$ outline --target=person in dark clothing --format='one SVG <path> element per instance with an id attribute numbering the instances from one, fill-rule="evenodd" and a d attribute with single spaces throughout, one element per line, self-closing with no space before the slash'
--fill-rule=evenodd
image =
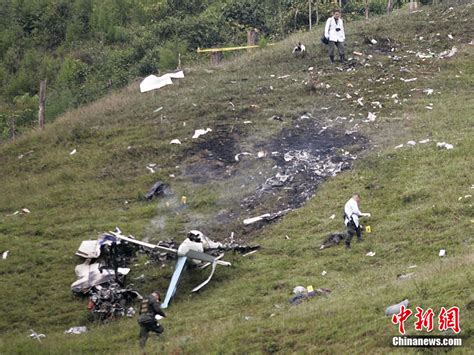
<path id="1" fill-rule="evenodd" d="M 164 329 L 160 324 L 158 324 L 155 318 L 156 315 L 160 315 L 162 317 L 166 317 L 165 313 L 160 309 L 159 303 L 161 299 L 159 292 L 157 290 L 142 300 L 140 307 L 139 316 L 138 322 L 140 326 L 140 333 L 139 337 L 140 341 L 140 347 L 143 349 L 145 345 L 148 338 L 148 332 L 154 332 L 158 334 L 163 333 Z"/>

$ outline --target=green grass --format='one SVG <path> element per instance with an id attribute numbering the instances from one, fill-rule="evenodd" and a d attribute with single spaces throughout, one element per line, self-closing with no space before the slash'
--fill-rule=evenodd
<path id="1" fill-rule="evenodd" d="M 32 132 L 0 149 L 0 251 L 11 250 L 7 260 L 0 260 L 0 353 L 138 353 L 136 320 L 124 319 L 104 326 L 88 323 L 86 301 L 72 297 L 68 287 L 74 280 L 75 251 L 81 241 L 118 226 L 139 238 L 183 240 L 186 229 L 200 228 L 214 238 L 228 236 L 233 230 L 263 247 L 260 252 L 247 258 L 226 254 L 234 267 L 218 269 L 211 284 L 194 296 L 187 291 L 207 276 L 205 272 L 186 275 L 163 324 L 167 332 L 160 338 L 151 337 L 146 349 L 152 353 L 368 353 L 403 352 L 389 346 L 397 329 L 384 314 L 385 307 L 408 297 L 412 306 L 431 307 L 437 315 L 441 307 L 460 306 L 463 347 L 452 353 L 473 352 L 473 199 L 457 199 L 471 193 L 473 162 L 473 73 L 471 32 L 461 30 L 473 6 L 464 4 L 447 13 L 443 8 L 424 8 L 422 13 L 410 14 L 401 12 L 364 22 L 347 24 L 349 53 L 355 50 L 374 56 L 351 73 L 330 67 L 317 35 L 320 31 L 294 35 L 274 47 L 247 53 L 217 68 L 193 67 L 171 87 L 149 94 L 138 94 L 138 84 L 104 98 L 91 105 L 68 113 L 43 132 Z M 206 139 L 235 134 L 237 151 L 255 151 L 305 112 L 310 112 L 320 124 L 331 124 L 342 132 L 358 123 L 360 132 L 370 140 L 352 169 L 326 181 L 303 207 L 254 233 L 245 234 L 240 221 L 248 216 L 245 212 L 224 224 L 215 221 L 219 211 L 230 209 L 245 193 L 253 191 L 258 181 L 249 182 L 249 177 L 271 168 L 269 161 L 247 162 L 240 174 L 237 166 L 229 177 L 209 175 L 208 182 L 192 182 L 187 168 L 202 168 L 200 162 L 207 157 L 204 147 L 190 138 L 194 129 L 210 127 L 214 130 Z M 368 222 L 374 231 L 348 253 L 341 246 L 319 251 L 320 243 L 327 234 L 343 228 L 340 218 L 343 203 L 356 190 L 362 194 L 362 209 L 373 213 Z M 143 265 L 133 269 L 132 277 L 145 272 L 148 281 L 136 285 L 142 293 L 165 288 L 173 266 L 162 269 Z M 294 285 L 331 288 L 332 293 L 297 306 L 287 304 Z M 157 179 L 169 183 L 175 195 L 150 204 L 141 197 Z M 364 40 L 377 31 L 378 43 L 396 43 L 395 55 L 409 56 L 396 63 Z M 455 45 L 460 50 L 452 59 L 421 60 L 405 51 L 442 51 Z M 294 60 L 289 53 L 293 43 L 301 39 L 310 51 L 306 58 Z M 65 328 L 87 324 L 90 333 L 79 336 L 63 335 Z M 41 343 L 26 338 L 30 328 L 48 335 Z M 394 149 L 398 144 L 430 138 L 429 144 Z M 452 151 L 436 149 L 437 140 L 455 144 Z M 369 111 L 378 114 L 375 123 L 361 123 Z M 313 81 L 328 83 L 332 88 L 311 90 Z M 399 281 L 396 274 L 416 272 L 412 280 Z M 151 162 L 157 164 L 159 171 L 152 175 L 144 167 Z M 33 213 L 26 215 L 10 215 L 25 206 Z M 179 201 L 182 194 L 188 197 L 188 207 L 182 208 Z M 167 144 L 176 137 L 184 143 L 180 147 Z M 381 101 L 383 109 L 369 107 L 371 101 Z M 400 78 L 418 77 L 417 82 L 403 83 Z M 429 97 L 421 90 L 432 87 L 436 92 Z M 438 258 L 440 248 L 447 249 L 447 258 Z M 363 96 L 365 105 L 360 108 L 354 101 Z M 283 117 L 283 122 L 269 120 L 274 114 Z M 329 121 L 338 116 L 348 117 L 346 121 Z M 413 324 L 406 324 L 410 334 L 415 334 Z M 400 72 L 401 65 L 410 68 L 410 73 Z M 18 160 L 19 155 L 34 150 L 32 154 Z M 399 105 L 390 96 L 398 92 Z M 369 251 L 377 252 L 373 258 L 364 255 Z M 158 113 L 152 113 L 159 106 L 165 107 Z M 290 79 L 276 79 L 290 73 Z M 342 100 L 348 92 L 353 98 Z M 446 35 L 454 35 L 454 44 Z M 313 75 L 306 69 L 313 65 Z M 432 102 L 433 110 L 424 108 Z"/>

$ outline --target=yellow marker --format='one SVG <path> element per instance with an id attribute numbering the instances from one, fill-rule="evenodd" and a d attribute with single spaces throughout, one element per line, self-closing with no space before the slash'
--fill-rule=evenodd
<path id="1" fill-rule="evenodd" d="M 181 202 L 182 204 L 186 204 L 187 202 L 187 197 L 186 196 L 182 196 L 181 198 Z"/>
<path id="2" fill-rule="evenodd" d="M 368 233 L 371 233 L 371 227 L 372 226 L 368 225 L 365 227 L 365 231 Z"/>
<path id="3" fill-rule="evenodd" d="M 313 292 L 314 290 L 312 285 L 308 285 L 310 286 L 307 286 L 307 291 L 309 292 Z"/>

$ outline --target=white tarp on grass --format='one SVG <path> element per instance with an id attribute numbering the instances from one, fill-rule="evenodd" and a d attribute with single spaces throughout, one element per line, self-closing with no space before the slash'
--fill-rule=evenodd
<path id="1" fill-rule="evenodd" d="M 165 74 L 159 77 L 155 76 L 156 75 L 151 75 L 145 78 L 140 84 L 140 92 L 142 93 L 157 89 L 169 85 L 173 84 L 172 79 L 184 78 L 184 74 L 182 70 L 177 72 Z"/>

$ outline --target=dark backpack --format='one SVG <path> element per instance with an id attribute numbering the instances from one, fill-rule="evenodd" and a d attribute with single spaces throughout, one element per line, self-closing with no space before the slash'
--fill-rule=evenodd
<path id="1" fill-rule="evenodd" d="M 323 35 L 321 37 L 321 42 L 326 45 L 330 44 L 329 43 L 329 38 L 325 37 L 325 36 L 324 32 Z"/>

